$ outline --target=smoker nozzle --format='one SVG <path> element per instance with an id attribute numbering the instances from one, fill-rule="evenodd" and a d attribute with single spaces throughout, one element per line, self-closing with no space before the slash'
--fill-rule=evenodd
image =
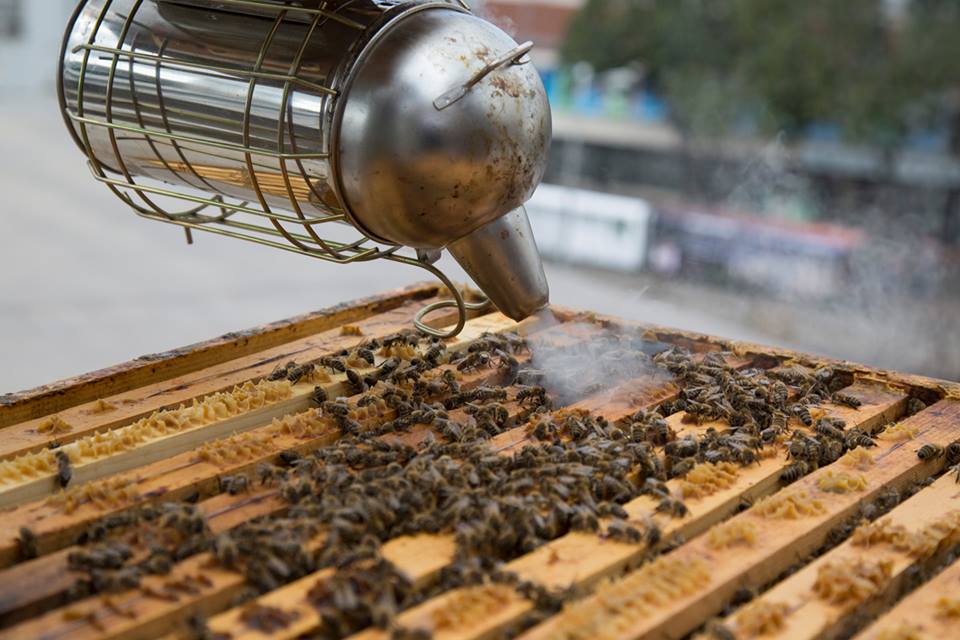
<path id="1" fill-rule="evenodd" d="M 549 291 L 540 256 L 525 209 L 520 206 L 447 246 L 454 258 L 502 313 L 518 321 L 545 307 L 549 301 Z"/>

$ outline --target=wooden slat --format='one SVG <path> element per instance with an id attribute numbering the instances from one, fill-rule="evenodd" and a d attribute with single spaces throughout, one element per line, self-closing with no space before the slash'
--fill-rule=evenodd
<path id="1" fill-rule="evenodd" d="M 642 544 L 631 544 L 602 539 L 593 533 L 571 532 L 507 564 L 505 569 L 516 573 L 521 578 L 552 589 L 564 589 L 574 585 L 579 589 L 589 589 L 604 578 L 617 574 L 643 560 L 651 551 Z M 728 488 L 700 498 L 685 498 L 690 513 L 682 519 L 669 518 L 655 512 L 657 502 L 647 496 L 640 496 L 624 505 L 631 521 L 642 527 L 652 520 L 661 529 L 664 541 L 689 539 L 734 513 L 744 499 L 752 500 L 775 491 L 779 487 L 778 476 L 785 462 L 778 459 L 765 459 L 760 464 L 741 469 L 734 484 Z M 532 611 L 533 604 L 512 591 L 504 597 L 503 609 L 514 613 L 465 621 L 458 629 L 437 629 L 434 624 L 435 614 L 455 604 L 469 589 L 457 589 L 430 600 L 400 615 L 398 621 L 402 626 L 432 630 L 436 637 L 487 637 L 519 623 L 523 616 Z M 850 392 L 865 401 L 859 410 L 832 405 L 827 413 L 845 418 L 850 425 L 868 426 L 884 422 L 901 410 L 906 396 L 875 385 L 853 387 Z M 368 640 L 387 637 L 381 632 L 370 630 L 357 636 Z M 681 481 L 673 479 L 666 484 L 672 489 L 678 489 Z"/>
<path id="2" fill-rule="evenodd" d="M 69 554 L 78 550 L 81 546 L 71 546 L 35 559 L 20 563 L 0 572 L 0 628 L 19 622 L 30 616 L 65 603 L 70 589 L 78 579 L 85 578 L 87 573 L 73 571 L 69 568 L 67 558 Z M 199 502 L 197 506 L 207 519 L 207 524 L 212 534 L 218 534 L 258 517 L 281 515 L 289 506 L 279 495 L 279 491 L 274 488 L 266 488 L 239 495 L 220 494 Z"/>
<path id="3" fill-rule="evenodd" d="M 507 565 L 507 569 L 517 572 L 520 577 L 543 583 L 537 570 L 546 567 L 548 572 L 560 565 L 569 563 L 573 573 L 561 571 L 553 573 L 554 581 L 545 586 L 560 588 L 577 581 L 578 575 L 589 573 L 592 567 L 599 576 L 610 570 L 609 566 L 591 567 L 589 561 L 595 558 L 602 566 L 610 558 L 597 553 L 598 538 L 591 534 L 573 533 L 547 544 L 542 548 Z M 834 415 L 843 417 L 851 423 L 866 427 L 887 419 L 903 402 L 904 394 L 892 394 L 885 388 L 871 384 L 849 390 L 851 394 L 863 399 L 864 405 L 859 411 L 846 407 L 834 406 Z M 308 614 L 300 611 L 310 608 L 305 599 L 305 593 L 327 574 L 319 572 L 265 596 L 259 602 L 272 605 L 281 602 L 303 614 L 288 630 L 279 632 L 280 637 L 293 637 L 314 627 L 306 627 L 308 619 L 319 625 L 316 613 Z M 426 574 L 415 564 L 416 558 L 442 556 L 426 542 L 420 549 L 410 549 L 409 555 L 396 561 L 397 568 L 415 582 L 425 582 L 435 578 L 437 574 Z M 721 506 L 710 511 L 718 519 L 722 510 L 729 514 L 743 496 L 743 484 L 760 496 L 764 492 L 773 491 L 776 484 L 776 474 L 766 477 L 767 483 L 758 483 L 748 467 L 745 471 L 740 495 L 720 502 Z M 485 618 L 485 633 L 493 633 L 492 624 L 512 624 L 530 608 L 516 597 L 495 618 Z M 493 439 L 492 444 L 501 454 L 517 450 L 529 440 L 520 434 L 507 432 Z M 594 406 L 597 414 L 612 420 L 623 413 L 623 407 L 617 403 L 609 405 L 610 416 L 606 416 L 599 398 L 609 398 L 610 394 L 601 393 L 571 406 Z M 236 620 L 239 609 L 211 619 L 211 629 L 217 632 L 237 634 Z M 655 385 L 648 385 L 648 398 L 633 397 L 638 405 L 651 406 L 663 397 L 664 387 L 673 387 L 669 381 L 661 381 L 659 390 Z M 626 505 L 628 512 L 636 514 L 642 505 L 643 513 L 638 518 L 653 515 L 656 504 L 645 496 Z M 664 519 L 663 526 L 668 533 L 692 535 L 697 527 L 704 528 L 713 521 L 706 515 L 700 524 L 671 529 L 669 521 Z M 635 557 L 639 546 L 608 541 L 599 543 L 607 548 L 618 547 Z M 442 595 L 428 613 L 456 605 Z M 452 597 L 456 599 L 464 590 L 458 590 Z M 497 446 L 498 439 L 509 444 Z M 368 635 L 377 636 L 377 631 L 369 631 Z M 504 612 L 514 612 L 513 618 Z M 431 602 L 422 606 L 431 608 Z"/>
<path id="4" fill-rule="evenodd" d="M 954 562 L 928 582 L 906 597 L 895 607 L 877 620 L 861 634 L 855 636 L 855 640 L 882 640 L 886 638 L 905 638 L 923 640 L 939 640 L 956 637 L 960 626 L 960 567 L 960 560 Z"/>
<path id="5" fill-rule="evenodd" d="M 872 453 L 876 464 L 863 473 L 867 481 L 866 489 L 843 494 L 824 491 L 818 485 L 819 479 L 836 471 L 836 464 L 822 468 L 800 480 L 785 491 L 817 501 L 819 508 L 813 513 L 793 519 L 772 519 L 761 516 L 763 505 L 758 504 L 728 521 L 761 531 L 753 545 L 717 551 L 711 548 L 706 536 L 695 539 L 660 559 L 686 567 L 703 567 L 707 574 L 698 578 L 703 588 L 681 589 L 659 607 L 649 602 L 615 612 L 604 604 L 619 598 L 630 599 L 632 593 L 642 593 L 649 583 L 642 569 L 632 582 L 630 576 L 601 588 L 597 593 L 525 634 L 526 639 L 553 637 L 561 631 L 568 637 L 596 637 L 605 632 L 621 637 L 665 638 L 684 635 L 720 610 L 738 588 L 759 586 L 771 580 L 793 563 L 809 554 L 823 543 L 830 529 L 852 514 L 860 502 L 873 499 L 885 488 L 898 488 L 934 472 L 944 464 L 942 458 L 926 462 L 917 459 L 912 441 L 894 442 L 881 439 Z M 945 400 L 900 423 L 915 430 L 919 440 L 945 445 L 960 435 L 960 403 Z M 578 622 L 584 623 L 583 628 L 573 626 Z"/>
<path id="6" fill-rule="evenodd" d="M 136 621 L 127 620 L 125 616 L 104 613 L 97 623 L 110 631 L 110 637 L 119 637 L 153 635 L 169 628 L 188 611 L 202 610 L 208 614 L 224 603 L 223 589 L 233 598 L 245 584 L 241 575 L 236 572 L 234 580 L 229 580 L 224 573 L 214 589 L 201 589 L 195 594 L 185 595 L 176 603 L 150 601 L 150 605 L 136 605 L 143 600 L 142 594 L 136 590 L 115 597 L 113 601 L 123 606 L 137 607 Z M 428 581 L 452 560 L 454 545 L 452 536 L 433 536 L 417 535 L 398 538 L 387 543 L 383 549 L 388 558 L 404 563 L 416 581 Z M 99 598 L 91 598 L 29 621 L 9 631 L 13 637 L 29 637 L 55 629 L 62 629 L 64 611 L 71 611 L 100 609 Z M 558 326 L 531 335 L 540 344 L 561 344 L 572 339 L 589 339 L 596 328 L 573 328 Z M 174 569 L 174 578 L 192 575 L 201 561 L 189 559 Z M 415 444 L 422 438 L 415 427 L 410 433 L 390 434 L 383 437 L 401 439 L 409 444 Z M 463 383 L 464 389 L 481 382 L 494 374 L 480 370 Z M 202 510 L 209 515 L 213 512 L 211 503 L 215 501 L 230 503 L 236 499 L 221 495 L 201 503 Z M 244 520 L 267 514 L 263 509 L 253 513 L 232 515 L 229 526 L 234 526 Z M 450 413 L 452 419 L 463 419 L 467 416 L 461 409 Z M 215 533 L 225 524 L 219 520 L 209 522 Z M 430 554 L 417 553 L 425 544 L 430 546 Z M 275 500 L 269 504 L 279 509 L 287 507 Z M 509 400 L 504 405 L 515 410 L 521 409 Z M 76 633 L 79 628 L 75 625 L 66 625 Z M 264 497 L 277 491 L 259 492 Z M 519 354 L 521 361 L 530 354 Z M 421 424 L 424 433 L 430 429 Z M 9 571 L 0 575 L 1 581 Z M 21 599 L 20 606 L 25 606 Z"/>
<path id="7" fill-rule="evenodd" d="M 752 359 L 773 359 L 812 367 L 827 366 L 837 367 L 863 379 L 873 379 L 879 382 L 909 388 L 926 402 L 930 403 L 945 397 L 960 399 L 960 382 L 940 379 L 897 371 L 879 369 L 859 363 L 806 353 L 780 347 L 744 341 L 739 341 L 697 332 L 681 330 L 675 328 L 630 320 L 608 315 L 571 309 L 556 305 L 551 305 L 552 312 L 565 323 L 580 320 L 594 322 L 613 329 L 620 328 L 643 331 L 650 339 L 680 345 L 685 345 L 695 351 L 723 350 Z"/>
<path id="8" fill-rule="evenodd" d="M 252 430 L 278 417 L 307 409 L 311 406 L 311 398 L 315 385 L 311 383 L 299 383 L 288 389 L 288 384 L 284 381 L 279 383 L 260 383 L 272 388 L 278 384 L 289 397 L 275 400 L 264 406 L 230 417 L 152 437 L 127 449 L 114 452 L 106 456 L 74 462 L 72 468 L 74 482 L 79 484 L 101 478 L 193 450 L 202 442 Z M 5 482 L 0 485 L 0 508 L 6 508 L 51 495 L 59 489 L 55 466 L 51 465 L 50 471 L 29 476 L 18 482 Z M 508 328 L 522 330 L 540 325 L 536 319 L 529 319 L 523 324 L 515 323 L 501 314 L 495 313 L 469 321 L 460 336 L 449 343 L 448 348 L 453 351 L 492 328 L 503 330 Z M 331 382 L 322 384 L 330 398 L 352 393 L 345 374 L 331 374 Z M 61 447 L 72 457 L 80 450 L 81 440 Z M 34 455 L 52 459 L 52 453 L 45 451 Z M 357 369 L 362 374 L 370 372 L 373 368 Z M 88 436 L 87 441 L 94 441 L 98 436 Z M 189 407 L 180 411 L 191 411 Z"/>
<path id="9" fill-rule="evenodd" d="M 55 441 L 65 444 L 90 433 L 131 423 L 156 411 L 174 408 L 195 398 L 228 390 L 236 385 L 268 375 L 275 367 L 291 360 L 304 363 L 341 350 L 353 348 L 365 339 L 387 335 L 408 328 L 423 302 L 411 301 L 399 305 L 393 309 L 353 323 L 363 332 L 362 336 L 343 336 L 339 326 L 242 357 L 236 358 L 173 378 L 144 385 L 128 391 L 99 398 L 114 408 L 105 410 L 95 401 L 83 403 L 60 412 L 57 416 L 72 428 L 68 433 L 42 434 L 37 429 L 49 417 L 41 417 L 5 427 L 0 442 L 0 460 L 43 449 Z M 444 318 L 453 322 L 453 317 L 448 313 Z"/>
<path id="10" fill-rule="evenodd" d="M 0 627 L 11 625 L 41 611 L 63 603 L 67 592 L 77 579 L 86 575 L 71 571 L 67 564 L 67 556 L 82 547 L 72 546 L 38 558 L 18 564 L 0 572 L 0 585 L 16 585 L 16 589 L 0 589 Z M 207 524 L 212 534 L 216 535 L 258 517 L 281 515 L 290 505 L 280 497 L 278 488 L 268 487 L 237 495 L 219 494 L 199 502 L 197 506 L 207 519 Z M 419 446 L 432 430 L 428 425 L 414 425 L 408 431 L 380 436 L 385 440 L 402 442 L 411 446 Z M 511 414 L 511 422 L 524 409 L 510 399 L 503 403 Z M 461 408 L 449 412 L 449 419 L 458 422 L 466 422 L 467 413 Z M 485 382 L 482 376 L 466 382 L 465 388 Z M 498 375 L 495 371 L 479 372 L 489 378 Z M 512 398 L 514 394 L 508 387 L 508 398 Z M 521 361 L 525 354 L 517 354 Z"/>
<path id="11" fill-rule="evenodd" d="M 221 465 L 198 460 L 192 450 L 111 477 L 115 479 L 128 480 L 137 491 L 137 499 L 130 504 L 118 505 L 114 510 L 106 510 L 88 503 L 80 506 L 71 514 L 62 513 L 56 505 L 41 501 L 24 504 L 7 513 L 7 517 L 0 523 L 0 566 L 8 566 L 18 558 L 17 540 L 20 527 L 29 527 L 39 538 L 39 551 L 45 553 L 61 548 L 86 526 L 95 520 L 146 501 L 177 500 L 198 491 L 202 497 L 216 493 L 221 475 L 251 472 L 258 463 L 274 460 L 282 450 L 308 451 L 332 442 L 339 436 L 339 430 L 334 427 L 319 437 L 304 439 L 291 434 L 276 434 L 268 425 L 249 430 L 249 434 L 267 436 L 269 445 L 263 452 L 241 462 Z M 494 317 L 484 317 L 471 320 L 461 336 L 448 347 L 452 350 L 466 347 L 471 339 L 493 329 L 526 331 L 540 326 L 535 318 L 516 323 L 496 313 Z M 485 372 L 466 374 L 465 379 L 484 379 Z"/>
<path id="12" fill-rule="evenodd" d="M 662 558 L 681 574 L 689 566 L 706 566 L 699 589 L 679 590 L 658 608 L 648 605 L 606 610 L 600 624 L 580 637 L 671 637 L 691 631 L 719 610 L 737 587 L 760 585 L 782 572 L 794 552 L 808 554 L 834 524 L 854 510 L 857 498 L 870 499 L 882 484 L 898 487 L 943 462 L 921 463 L 913 457 L 909 469 L 902 450 L 928 436 L 945 445 L 945 423 L 960 424 L 960 409 L 947 400 L 907 421 L 921 424 L 919 439 L 905 443 L 883 442 L 873 451 L 878 463 L 866 473 L 868 488 L 853 494 L 816 494 L 824 511 L 796 520 L 765 520 L 764 544 L 711 552 L 704 531 L 719 522 L 738 523 L 760 518 L 756 509 L 731 518 L 746 502 L 779 490 L 778 476 L 788 461 L 762 453 L 760 463 L 738 469 L 729 483 L 711 495 L 684 498 L 691 514 L 675 520 L 654 511 L 657 502 L 643 495 L 625 505 L 630 520 L 641 529 L 652 521 L 664 532 L 661 546 L 678 547 Z M 63 546 L 89 522 L 147 501 L 178 499 L 196 491 L 214 532 L 227 530 L 251 518 L 281 514 L 287 508 L 274 489 L 256 489 L 244 496 L 215 495 L 221 474 L 250 473 L 257 462 L 275 457 L 280 448 L 303 451 L 334 442 L 340 432 L 332 427 L 305 440 L 273 440 L 269 452 L 235 464 L 200 468 L 187 451 L 169 457 L 159 448 L 152 450 L 162 459 L 122 474 L 135 480 L 137 495 L 129 503 L 87 513 L 85 505 L 57 523 L 57 515 L 17 507 L 0 524 L 0 566 L 16 559 L 19 524 L 27 524 L 39 534 L 39 552 L 49 554 L 0 572 L 0 584 L 16 585 L 30 593 L 18 600 L 9 588 L 0 588 L 0 621 L 6 609 L 21 615 L 58 605 L 73 575 L 58 575 L 71 548 Z M 209 617 L 212 629 L 235 637 L 260 637 L 240 621 L 241 608 L 226 609 L 248 587 L 240 572 L 224 570 L 205 553 L 176 564 L 170 576 L 147 576 L 142 590 L 78 601 L 0 632 L 3 637 L 155 637 L 179 627 L 194 612 Z M 571 533 L 507 564 L 521 579 L 559 590 L 575 585 L 580 593 L 598 592 L 584 601 L 590 615 L 617 589 L 600 583 L 638 565 L 654 552 L 641 544 L 620 543 L 595 534 Z M 398 623 L 408 629 L 431 629 L 436 637 L 476 638 L 501 635 L 515 629 L 534 606 L 506 585 L 451 590 L 401 614 Z M 858 379 L 850 391 L 865 401 L 860 410 L 833 406 L 830 413 L 863 427 L 888 421 L 903 411 L 908 393 L 888 384 L 915 384 L 909 392 L 927 400 L 960 391 L 960 386 L 869 370 L 844 362 L 843 380 Z M 839 364 L 826 359 L 597 316 L 557 310 L 564 329 L 575 332 L 580 322 L 683 345 L 698 353 L 730 348 L 767 368 L 784 361 L 812 367 Z M 452 535 L 400 536 L 384 544 L 383 553 L 420 588 L 431 586 L 455 552 Z M 678 387 L 666 376 L 641 377 L 611 392 L 599 393 L 576 403 L 581 408 L 614 421 L 677 396 Z M 321 621 L 304 596 L 311 587 L 333 575 L 328 568 L 259 597 L 258 602 L 300 613 L 295 622 L 278 636 L 289 637 L 317 630 Z M 187 388 L 168 380 L 158 385 L 176 394 L 189 394 L 197 385 L 218 384 L 234 373 L 224 362 L 186 375 Z M 910 524 L 918 524 L 938 501 L 926 495 L 948 484 L 942 481 L 896 509 L 893 515 L 915 513 Z M 492 448 L 505 456 L 535 441 L 524 427 L 516 427 L 491 440 Z M 577 620 L 564 613 L 529 631 L 530 636 L 576 635 Z M 150 588 L 181 579 L 192 591 L 172 602 L 150 595 Z M 131 422 L 113 411 L 88 415 L 65 439 L 74 439 L 100 421 Z M 726 427 L 722 422 L 689 425 L 678 413 L 667 420 L 681 434 Z M 802 626 L 806 634 L 831 634 L 842 627 L 835 621 L 851 619 L 849 612 L 826 625 Z M 386 435 L 416 446 L 430 429 L 419 425 L 407 433 Z M 265 372 L 290 358 L 301 362 L 307 358 L 278 356 L 275 362 L 255 361 L 262 353 L 245 357 Z M 917 563 L 896 566 L 884 596 L 896 593 L 898 580 Z M 825 475 L 823 468 L 783 491 L 810 490 L 812 479 Z M 139 389 L 128 392 L 148 404 L 168 401 Z M 772 594 L 815 570 L 813 564 L 767 593 Z M 631 587 L 650 572 L 645 568 L 616 583 Z M 411 313 L 420 306 L 401 301 L 394 311 Z M 33 438 L 34 450 L 44 444 L 23 425 L 13 425 Z M 385 633 L 367 629 L 360 637 L 385 637 Z M 0 460 L 6 449 L 25 445 L 0 443 Z M 679 491 L 685 480 L 672 480 L 667 485 Z M 200 439 L 217 436 L 220 423 Z M 455 620 L 445 613 L 455 610 L 466 613 Z M 76 465 L 79 479 L 85 479 L 83 465 Z M 339 329 L 330 329 L 330 337 L 340 338 Z M 310 544 L 322 544 L 323 533 Z M 182 439 L 180 449 L 194 443 Z"/>
<path id="13" fill-rule="evenodd" d="M 876 530 L 878 525 L 900 528 L 906 541 L 908 536 L 921 536 L 926 530 L 930 537 L 924 540 L 933 544 L 928 553 L 911 553 L 909 546 L 899 548 L 888 541 L 866 544 L 856 535 L 791 576 L 776 585 L 742 609 L 723 620 L 722 624 L 741 638 L 758 636 L 758 625 L 765 624 L 779 636 L 793 640 L 847 637 L 856 630 L 856 626 L 875 615 L 897 597 L 911 572 L 921 571 L 942 560 L 944 555 L 960 540 L 960 488 L 952 474 L 946 474 L 930 486 L 923 489 L 874 523 L 863 525 L 861 532 Z M 858 564 L 874 569 L 881 567 L 889 573 L 873 593 L 865 592 L 863 600 L 852 595 L 825 600 L 817 591 L 819 576 L 832 568 L 849 568 Z"/>
<path id="14" fill-rule="evenodd" d="M 390 541 L 383 547 L 384 555 L 389 560 L 416 585 L 430 584 L 436 579 L 442 569 L 453 561 L 455 548 L 454 536 L 449 534 L 425 536 L 404 536 Z M 666 399 L 675 397 L 677 389 L 669 376 L 652 373 L 647 378 L 632 380 L 610 391 L 599 392 L 572 404 L 570 408 L 593 407 L 596 414 L 616 423 L 641 408 L 651 408 Z M 293 638 L 316 629 L 321 621 L 317 612 L 306 600 L 306 593 L 319 581 L 327 580 L 334 573 L 326 568 L 256 599 L 258 603 L 296 611 L 298 618 L 295 623 L 274 635 L 279 638 Z M 529 435 L 527 426 L 521 426 L 502 433 L 490 440 L 490 447 L 502 455 L 508 455 L 526 445 L 537 441 Z M 235 638 L 258 637 L 255 632 L 236 623 L 243 609 L 242 605 L 209 620 L 209 628 L 215 633 L 229 633 Z M 630 411 L 626 404 L 628 399 L 633 403 Z M 398 549 L 403 549 L 403 553 L 390 553 Z"/>
<path id="15" fill-rule="evenodd" d="M 386 549 L 403 549 L 404 553 L 398 554 L 397 563 L 403 562 L 415 582 L 430 582 L 440 570 L 452 560 L 453 540 L 451 536 L 407 536 L 390 542 Z M 109 616 L 99 622 L 122 637 L 135 626 L 138 630 L 143 624 L 153 633 L 170 625 L 172 620 L 181 617 L 184 607 L 202 606 L 207 613 L 214 605 L 206 606 L 207 600 L 222 602 L 219 591 L 204 591 L 175 605 L 159 603 L 141 610 L 137 617 L 137 624 Z M 650 395 L 642 400 L 634 392 L 632 396 L 637 408 L 649 408 L 664 398 L 665 391 L 675 395 L 676 390 L 669 378 L 657 375 L 652 377 L 650 383 L 641 385 Z M 578 327 L 562 325 L 533 335 L 537 343 L 543 343 L 551 337 L 555 340 L 568 335 L 580 339 L 588 339 L 598 330 L 594 327 Z M 14 630 L 27 636 L 47 628 L 56 628 L 61 622 L 59 613 L 51 613 Z M 610 392 L 601 392 L 575 406 L 601 406 L 599 399 L 623 396 L 623 389 Z M 525 428 L 518 428 L 506 432 L 513 441 L 519 436 L 528 441 Z M 221 586 L 232 593 L 241 588 L 242 580 L 235 582 L 224 582 Z M 611 406 L 611 415 L 622 413 L 622 407 L 615 403 Z M 183 566 L 187 576 L 196 568 L 191 563 Z M 412 444 L 415 440 L 416 434 L 404 434 L 404 439 Z M 429 553 L 423 553 L 423 545 L 429 546 Z M 738 366 L 745 366 L 747 362 L 737 360 Z"/>
<path id="16" fill-rule="evenodd" d="M 0 395 L 0 427 L 60 411 L 66 408 L 181 375 L 294 340 L 303 336 L 341 326 L 394 308 L 408 301 L 424 299 L 436 295 L 438 289 L 435 283 L 421 283 L 410 287 L 338 305 L 307 314 L 242 331 L 229 333 L 214 339 L 161 353 L 146 355 L 125 363 L 21 392 Z"/>
<path id="17" fill-rule="evenodd" d="M 23 613 L 36 603 L 57 600 L 72 583 L 75 577 L 68 573 L 63 554 L 57 554 L 61 561 L 53 566 L 43 558 L 22 564 L 1 574 L 0 583 L 20 585 L 16 593 L 4 594 L 0 599 L 0 617 L 9 623 L 22 619 Z M 210 518 L 209 525 L 215 533 L 231 527 L 253 518 L 278 513 L 286 508 L 286 503 L 277 498 L 277 490 L 267 490 L 244 496 L 219 495 L 199 503 L 201 510 Z M 530 338 L 541 344 L 545 342 L 556 346 L 589 338 L 591 333 L 580 328 L 574 331 L 562 326 L 548 328 L 540 333 L 531 333 Z M 401 434 L 389 434 L 383 438 L 397 440 L 416 446 L 429 429 L 424 425 L 415 425 L 409 432 Z M 495 370 L 482 370 L 465 375 L 462 384 L 464 388 L 486 383 L 500 374 Z M 50 573 L 56 571 L 58 565 L 62 574 L 59 580 L 36 581 L 28 579 L 31 573 Z M 466 420 L 466 415 L 461 408 L 449 413 L 452 420 Z M 521 363 L 529 357 L 529 353 L 521 353 L 516 356 Z M 485 322 L 477 334 L 494 326 L 489 322 Z M 505 407 L 516 409 L 516 404 L 507 400 Z"/>

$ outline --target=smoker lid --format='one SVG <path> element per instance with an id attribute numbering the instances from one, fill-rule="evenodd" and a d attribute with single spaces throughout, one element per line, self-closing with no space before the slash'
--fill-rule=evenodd
<path id="1" fill-rule="evenodd" d="M 542 82 L 532 64 L 507 64 L 492 70 L 449 106 L 436 106 L 435 101 L 459 87 L 498 58 L 515 51 L 522 55 L 517 43 L 499 28 L 470 14 L 440 5 L 423 6 L 394 20 L 363 50 L 343 91 L 333 129 L 332 155 L 340 193 L 355 223 L 372 236 L 385 241 L 420 248 L 442 248 L 524 203 L 543 177 L 551 133 L 550 109 Z"/>

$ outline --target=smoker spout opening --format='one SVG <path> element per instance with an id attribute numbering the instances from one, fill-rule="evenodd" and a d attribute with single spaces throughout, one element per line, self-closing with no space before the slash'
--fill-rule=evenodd
<path id="1" fill-rule="evenodd" d="M 549 289 L 539 253 L 525 209 L 521 206 L 515 209 L 447 246 L 451 254 L 479 287 L 503 314 L 518 321 L 545 307 L 549 301 Z"/>

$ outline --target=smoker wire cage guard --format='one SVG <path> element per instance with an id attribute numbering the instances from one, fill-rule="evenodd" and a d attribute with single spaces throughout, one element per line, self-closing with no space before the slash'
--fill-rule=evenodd
<path id="1" fill-rule="evenodd" d="M 358 0 L 291 3 L 285 0 L 82 0 L 68 24 L 60 56 L 58 96 L 67 127 L 87 157 L 91 174 L 142 217 L 183 227 L 189 243 L 195 229 L 342 264 L 382 259 L 424 268 L 449 288 L 453 298 L 425 306 L 415 320 L 416 327 L 433 335 L 454 336 L 462 330 L 467 310 L 484 307 L 489 301 L 470 303 L 434 263 L 449 239 L 432 237 L 412 252 L 402 250 L 413 241 L 396 242 L 374 232 L 345 205 L 338 156 L 346 92 L 372 48 L 398 31 L 391 26 L 418 13 L 420 23 L 472 14 L 464 3 L 451 1 L 401 2 L 390 0 Z M 479 71 L 469 67 L 465 82 L 437 95 L 432 105 L 438 113 L 458 100 L 491 72 L 526 64 L 530 42 L 503 51 L 503 41 L 500 50 L 484 51 Z M 509 150 L 523 165 L 506 167 L 509 181 L 522 174 L 520 189 L 511 183 L 508 204 L 480 225 L 521 205 L 542 176 L 546 148 Z M 433 310 L 456 306 L 460 314 L 457 324 L 447 333 L 430 327 L 422 319 Z M 524 212 L 515 227 L 533 248 L 534 272 L 543 273 Z M 507 254 L 502 273 L 523 272 Z M 504 129 L 508 137 L 524 144 L 524 134 Z M 331 222 L 351 224 L 335 226 L 340 233 L 327 233 Z M 540 98 L 535 86 L 530 95 L 535 104 Z M 472 17 L 484 29 L 500 31 Z M 547 108 L 546 145 L 549 140 L 549 112 Z M 511 92 L 502 77 L 498 88 Z M 543 139 L 543 118 L 536 133 Z"/>

